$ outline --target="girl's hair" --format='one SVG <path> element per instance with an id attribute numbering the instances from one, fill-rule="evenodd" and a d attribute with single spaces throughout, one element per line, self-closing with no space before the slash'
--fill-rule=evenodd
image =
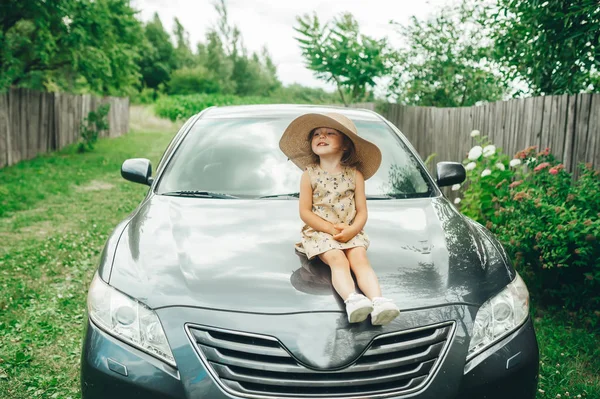
<path id="1" fill-rule="evenodd" d="M 333 129 L 337 131 L 343 138 L 343 145 L 349 147 L 344 153 L 341 160 L 341 164 L 345 166 L 352 167 L 356 166 L 358 164 L 358 160 L 355 147 L 353 141 L 340 131 Z M 312 151 L 312 147 L 311 145 L 312 159 L 313 163 L 318 164 L 319 162 L 319 156 Z M 315 128 L 309 132 L 308 138 L 309 144 L 312 143 L 313 133 L 320 128 Z"/>

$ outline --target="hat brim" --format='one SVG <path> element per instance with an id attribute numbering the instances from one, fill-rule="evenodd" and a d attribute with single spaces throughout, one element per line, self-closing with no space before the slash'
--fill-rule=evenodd
<path id="1" fill-rule="evenodd" d="M 369 141 L 364 139 L 338 121 L 324 114 L 314 113 L 309 113 L 298 117 L 291 122 L 283 133 L 279 143 L 280 148 L 287 157 L 302 170 L 303 170 L 314 161 L 311 145 L 308 139 L 308 135 L 312 130 L 322 127 L 331 128 L 340 131 L 353 141 L 356 152 L 356 157 L 358 161 L 356 167 L 362 174 L 365 180 L 373 176 L 378 169 L 381 163 L 381 152 L 377 146 Z"/>

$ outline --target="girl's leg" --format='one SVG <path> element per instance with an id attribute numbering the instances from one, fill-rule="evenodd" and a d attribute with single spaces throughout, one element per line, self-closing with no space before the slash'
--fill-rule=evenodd
<path id="1" fill-rule="evenodd" d="M 355 292 L 355 284 L 350 271 L 350 265 L 346 256 L 342 250 L 334 249 L 318 255 L 321 260 L 331 268 L 333 286 L 342 299 L 346 300 L 350 294 Z"/>
<path id="2" fill-rule="evenodd" d="M 374 297 L 381 297 L 381 289 L 377 277 L 368 260 L 365 247 L 355 247 L 345 250 L 345 253 L 350 265 L 351 270 L 353 271 L 357 279 L 358 286 L 365 295 L 372 300 Z"/>
<path id="3" fill-rule="evenodd" d="M 355 292 L 355 284 L 350 271 L 350 265 L 345 253 L 341 250 L 330 250 L 323 254 L 319 255 L 322 260 L 331 267 L 332 275 L 332 282 L 335 289 L 344 300 L 349 324 L 363 322 L 374 309 L 371 300 L 364 296 Z"/>
<path id="4" fill-rule="evenodd" d="M 351 269 L 355 274 L 360 288 L 373 302 L 373 310 L 371 314 L 371 323 L 374 325 L 384 325 L 389 323 L 397 317 L 400 313 L 398 307 L 394 304 L 392 300 L 381 297 L 381 291 L 377 277 L 371 266 L 367 258 L 365 247 L 357 247 L 346 250 L 346 254 L 350 264 Z"/>

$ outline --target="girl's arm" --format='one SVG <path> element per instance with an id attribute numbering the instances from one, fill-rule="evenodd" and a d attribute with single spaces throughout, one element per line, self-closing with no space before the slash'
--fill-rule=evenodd
<path id="1" fill-rule="evenodd" d="M 347 242 L 356 236 L 363 228 L 367 220 L 367 206 L 366 199 L 364 178 L 360 171 L 357 170 L 355 178 L 355 190 L 354 197 L 356 209 L 356 215 L 352 225 L 347 227 L 345 224 L 334 225 L 338 229 L 342 231 L 333 236 L 333 238 L 338 241 L 343 242 Z"/>
<path id="2" fill-rule="evenodd" d="M 321 218 L 312 211 L 312 203 L 313 193 L 309 175 L 307 171 L 302 174 L 299 199 L 299 204 L 300 218 L 309 226 L 318 231 L 334 235 L 338 233 L 338 230 L 334 228 L 333 224 Z"/>
<path id="3" fill-rule="evenodd" d="M 357 212 L 353 223 L 351 228 L 355 229 L 357 235 L 364 227 L 367 221 L 368 216 L 365 189 L 365 183 L 364 178 L 361 172 L 357 170 L 355 177 L 355 194 L 354 198 Z"/>

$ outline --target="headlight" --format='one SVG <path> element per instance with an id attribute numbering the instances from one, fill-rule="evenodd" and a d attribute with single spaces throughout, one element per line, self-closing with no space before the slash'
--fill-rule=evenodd
<path id="1" fill-rule="evenodd" d="M 89 290 L 87 303 L 90 318 L 102 329 L 108 333 L 162 360 L 175 367 L 176 364 L 161 324 L 155 312 L 144 305 L 111 287 L 103 281 L 95 274 Z"/>
<path id="2" fill-rule="evenodd" d="M 475 320 L 471 339 L 468 351 L 467 361 L 496 341 L 504 337 L 518 327 L 526 320 L 529 310 L 529 294 L 525 284 L 519 275 L 517 274 L 515 279 L 509 284 L 499 293 L 484 303 L 478 311 Z"/>

